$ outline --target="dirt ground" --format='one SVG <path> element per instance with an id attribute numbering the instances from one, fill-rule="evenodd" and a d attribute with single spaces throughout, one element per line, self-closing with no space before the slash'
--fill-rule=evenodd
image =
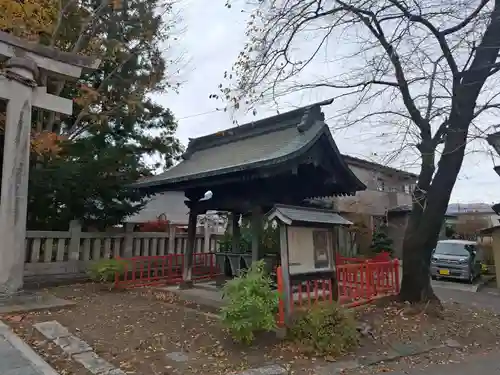
<path id="1" fill-rule="evenodd" d="M 179 301 L 173 296 L 148 290 L 122 291 L 109 291 L 93 284 L 83 284 L 48 289 L 51 294 L 77 302 L 75 306 L 52 311 L 45 311 L 0 317 L 22 337 L 62 375 L 91 375 L 81 365 L 64 355 L 61 349 L 47 341 L 32 325 L 37 322 L 55 320 L 69 329 L 72 334 L 86 341 L 98 355 L 130 374 L 152 375 L 195 374 L 217 375 L 273 363 L 280 363 L 290 368 L 293 374 L 309 374 L 315 366 L 346 359 L 362 358 L 375 352 L 383 353 L 389 350 L 389 344 L 396 342 L 413 342 L 442 343 L 451 338 L 462 344 L 463 348 L 448 348 L 403 360 L 364 368 L 353 372 L 379 372 L 443 361 L 457 361 L 463 356 L 486 351 L 498 345 L 500 340 L 500 317 L 490 312 L 463 308 L 456 304 L 447 304 L 442 317 L 438 318 L 421 309 L 414 311 L 407 306 L 394 303 L 365 307 L 357 312 L 359 321 L 370 329 L 371 333 L 363 337 L 359 349 L 343 358 L 307 358 L 299 354 L 293 344 L 279 341 L 273 333 L 261 336 L 251 348 L 233 343 L 221 327 L 213 309 Z M 166 355 L 173 352 L 184 352 L 189 360 L 177 363 Z"/>

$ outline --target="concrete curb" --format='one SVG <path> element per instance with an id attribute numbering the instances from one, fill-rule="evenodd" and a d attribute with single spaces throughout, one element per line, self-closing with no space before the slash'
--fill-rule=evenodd
<path id="1" fill-rule="evenodd" d="M 36 352 L 10 329 L 7 325 L 0 321 L 0 335 L 2 336 L 29 361 L 34 368 L 43 375 L 59 375 L 56 371 L 41 358 Z"/>

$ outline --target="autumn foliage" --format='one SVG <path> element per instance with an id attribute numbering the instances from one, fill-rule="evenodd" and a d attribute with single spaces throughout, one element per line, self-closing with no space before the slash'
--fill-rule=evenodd
<path id="1" fill-rule="evenodd" d="M 40 35 L 49 34 L 53 31 L 54 24 L 57 18 L 58 9 L 56 0 L 25 0 L 21 1 L 11 0 L 0 0 L 0 29 L 4 31 L 29 40 L 39 41 Z"/>
<path id="2" fill-rule="evenodd" d="M 0 30 L 34 42 L 72 54 L 92 56 L 101 61 L 98 68 L 92 71 L 84 70 L 79 80 L 64 80 L 61 76 L 42 74 L 38 82 L 49 94 L 73 100 L 73 115 L 62 115 L 36 108 L 32 112 L 31 166 L 27 225 L 30 230 L 66 230 L 68 221 L 77 218 L 84 224 L 100 229 L 118 224 L 141 209 L 147 201 L 148 193 L 129 188 L 140 176 L 148 176 L 162 168 L 171 166 L 182 150 L 179 142 L 175 137 L 176 123 L 171 111 L 153 101 L 151 94 L 178 87 L 166 69 L 176 61 L 165 58 L 176 22 L 171 0 L 0 0 Z M 142 231 L 163 231 L 168 229 L 168 221 L 160 220 L 144 224 Z M 5 125 L 5 101 L 0 101 L 0 139 Z"/>

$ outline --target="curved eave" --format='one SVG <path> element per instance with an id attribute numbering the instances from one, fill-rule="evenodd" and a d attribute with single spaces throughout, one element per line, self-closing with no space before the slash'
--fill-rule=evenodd
<path id="1" fill-rule="evenodd" d="M 343 170 L 350 184 L 356 187 L 355 191 L 363 191 L 367 189 L 367 186 L 354 174 L 345 161 L 337 146 L 329 129 L 325 125 L 326 131 L 324 131 L 326 136 L 329 141 L 332 148 L 335 152 L 340 166 Z"/>
<path id="2" fill-rule="evenodd" d="M 300 157 L 311 149 L 321 136 L 325 135 L 329 141 L 337 159 L 337 164 L 342 169 L 339 174 L 347 177 L 346 185 L 354 187 L 340 194 L 353 194 L 357 191 L 365 190 L 366 186 L 356 177 L 345 162 L 337 147 L 327 126 L 325 124 L 310 140 L 299 148 L 283 156 L 231 167 L 204 172 L 161 180 L 157 180 L 137 182 L 129 186 L 132 188 L 142 189 L 155 188 L 162 188 L 166 190 L 177 184 L 218 176 L 226 176 L 232 173 L 244 172 L 255 169 L 278 166 L 290 161 L 292 159 Z"/>

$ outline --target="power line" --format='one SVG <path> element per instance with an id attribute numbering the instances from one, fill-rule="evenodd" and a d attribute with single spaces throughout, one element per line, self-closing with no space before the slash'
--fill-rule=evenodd
<path id="1" fill-rule="evenodd" d="M 214 110 L 208 111 L 200 113 L 190 115 L 179 118 L 176 119 L 178 120 L 182 120 L 197 117 L 204 115 L 210 114 L 213 113 L 222 111 L 219 109 L 216 109 Z"/>

